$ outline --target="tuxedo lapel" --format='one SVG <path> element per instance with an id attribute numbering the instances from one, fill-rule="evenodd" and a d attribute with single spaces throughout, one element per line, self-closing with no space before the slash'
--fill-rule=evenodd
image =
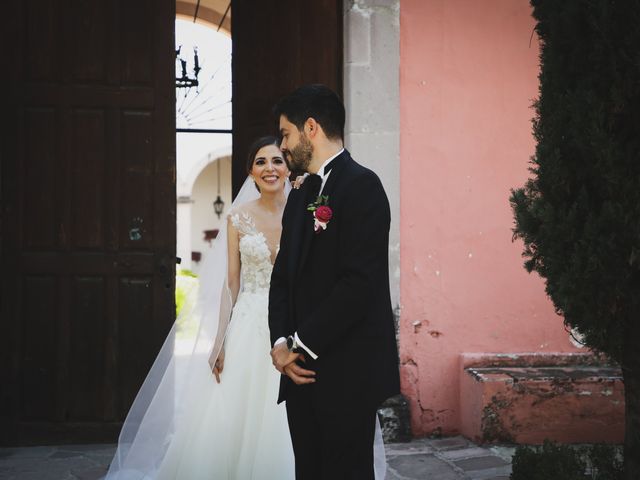
<path id="1" fill-rule="evenodd" d="M 305 205 L 305 217 L 303 223 L 303 230 L 301 234 L 302 238 L 301 250 L 298 262 L 297 273 L 299 273 L 304 265 L 312 241 L 315 234 L 314 229 L 314 225 L 313 212 L 307 211 Z"/>
<path id="2" fill-rule="evenodd" d="M 301 271 L 305 263 L 313 239 L 316 234 L 314 230 L 314 220 L 313 213 L 306 210 L 307 205 L 305 205 L 305 217 L 302 223 L 303 229 L 301 237 L 302 237 L 301 251 L 296 270 L 298 274 Z M 330 174 L 321 193 L 322 196 L 329 196 L 328 205 L 331 206 L 331 193 L 339 176 L 340 172 L 351 156 L 345 149 L 344 152 L 333 160 L 334 163 Z M 316 198 L 312 198 L 309 203 L 314 202 Z"/>
<path id="3" fill-rule="evenodd" d="M 326 182 L 324 188 L 321 193 L 324 196 L 329 196 L 329 206 L 331 206 L 331 194 L 340 175 L 340 173 L 346 165 L 351 159 L 349 152 L 345 149 L 343 153 L 334 159 L 332 169 Z"/>
<path id="4" fill-rule="evenodd" d="M 300 190 L 300 194 L 299 203 L 296 207 L 292 223 L 291 240 L 291 256 L 289 262 L 289 277 L 291 282 L 295 281 L 295 276 L 300 267 L 300 261 L 306 238 L 306 234 L 305 230 L 308 225 L 308 221 L 312 214 L 307 209 L 308 203 L 313 202 L 314 193 L 309 190 L 313 187 L 312 182 L 304 182 Z M 310 227 L 313 228 L 313 223 Z"/>

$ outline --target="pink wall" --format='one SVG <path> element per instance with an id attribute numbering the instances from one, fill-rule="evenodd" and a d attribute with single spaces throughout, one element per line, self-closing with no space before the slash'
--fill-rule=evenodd
<path id="1" fill-rule="evenodd" d="M 574 351 L 562 323 L 545 294 L 542 280 L 536 274 L 528 275 L 522 265 L 522 242 L 511 243 L 513 219 L 508 199 L 510 188 L 522 185 L 528 176 L 528 161 L 535 148 L 531 132 L 532 101 L 537 95 L 538 53 L 536 37 L 531 38 L 534 24 L 527 0 L 401 0 L 401 45 L 400 80 L 401 102 L 401 351 L 402 389 L 411 401 L 413 434 L 422 435 L 437 431 L 452 433 L 460 430 L 459 393 L 459 355 L 464 352 Z"/>

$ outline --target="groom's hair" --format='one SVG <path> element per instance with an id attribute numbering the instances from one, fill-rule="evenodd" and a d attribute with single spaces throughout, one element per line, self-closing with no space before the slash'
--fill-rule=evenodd
<path id="1" fill-rule="evenodd" d="M 313 118 L 322 128 L 328 139 L 343 139 L 344 135 L 345 115 L 345 109 L 341 99 L 336 93 L 326 86 L 321 84 L 311 84 L 300 87 L 280 100 L 274 107 L 274 114 L 278 119 L 282 114 L 302 132 L 304 124 L 308 118 Z"/>

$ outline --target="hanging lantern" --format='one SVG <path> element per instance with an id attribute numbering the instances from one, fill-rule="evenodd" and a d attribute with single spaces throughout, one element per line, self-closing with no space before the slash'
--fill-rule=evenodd
<path id="1" fill-rule="evenodd" d="M 223 212 L 224 208 L 224 202 L 221 198 L 219 194 L 216 199 L 213 203 L 215 213 L 219 216 L 217 217 L 220 218 Z"/>

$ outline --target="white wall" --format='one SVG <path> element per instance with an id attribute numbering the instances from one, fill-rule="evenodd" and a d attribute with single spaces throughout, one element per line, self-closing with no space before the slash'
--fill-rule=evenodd
<path id="1" fill-rule="evenodd" d="M 231 157 L 225 157 L 207 165 L 197 177 L 193 186 L 191 197 L 191 250 L 201 252 L 204 259 L 211 245 L 204 240 L 204 230 L 219 229 L 225 220 L 231 204 Z M 221 197 L 225 204 L 225 208 L 220 220 L 215 213 L 212 205 L 217 196 L 217 162 L 220 162 L 221 186 Z M 192 269 L 197 272 L 199 264 L 192 263 Z"/>

